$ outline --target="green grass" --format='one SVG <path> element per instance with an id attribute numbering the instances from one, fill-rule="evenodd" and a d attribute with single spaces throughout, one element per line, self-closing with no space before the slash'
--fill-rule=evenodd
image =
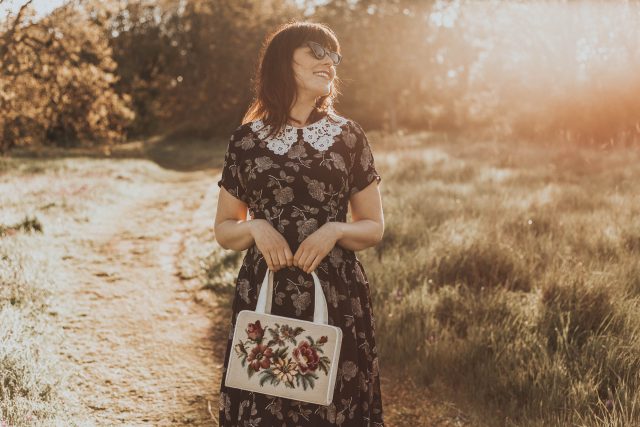
<path id="1" fill-rule="evenodd" d="M 372 287 L 382 369 L 407 368 L 407 372 L 426 383 L 453 392 L 451 396 L 466 401 L 492 425 L 637 425 L 640 421 L 640 263 L 638 255 L 640 251 L 640 201 L 631 182 L 640 182 L 639 152 L 600 152 L 594 149 L 479 142 L 467 139 L 444 142 L 426 140 L 410 151 L 376 151 L 376 163 L 385 183 L 381 187 L 387 227 L 382 243 L 358 254 L 366 267 Z"/>

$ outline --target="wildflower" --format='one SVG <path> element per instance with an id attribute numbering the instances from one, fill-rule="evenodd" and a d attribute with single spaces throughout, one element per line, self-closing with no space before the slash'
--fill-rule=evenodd
<path id="1" fill-rule="evenodd" d="M 264 333 L 264 329 L 262 328 L 259 320 L 258 320 L 254 323 L 249 323 L 249 324 L 246 330 L 249 339 L 256 341 L 261 339 L 263 337 Z"/>
<path id="2" fill-rule="evenodd" d="M 298 372 L 298 369 L 296 363 L 290 359 L 286 360 L 281 358 L 277 358 L 274 363 L 273 372 L 280 381 L 284 381 L 288 383 L 293 387 L 293 379 Z"/>
<path id="3" fill-rule="evenodd" d="M 319 357 L 317 352 L 315 348 L 311 347 L 308 341 L 302 341 L 292 352 L 295 360 L 299 366 L 300 370 L 303 374 L 309 371 L 314 371 L 317 369 L 319 361 Z"/>
<path id="4" fill-rule="evenodd" d="M 255 371 L 259 371 L 261 368 L 266 369 L 270 367 L 271 363 L 270 357 L 272 357 L 273 353 L 272 349 L 266 346 L 267 345 L 257 344 L 251 351 L 247 358 L 250 365 Z"/>

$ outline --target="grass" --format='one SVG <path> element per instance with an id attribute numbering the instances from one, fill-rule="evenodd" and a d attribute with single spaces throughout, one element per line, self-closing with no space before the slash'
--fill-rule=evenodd
<path id="1" fill-rule="evenodd" d="M 51 294 L 61 281 L 60 271 L 47 259 L 45 251 L 38 250 L 44 239 L 40 236 L 25 234 L 0 239 L 0 347 L 0 420 L 9 425 L 70 425 L 63 396 L 64 378 L 59 369 L 59 359 L 55 355 L 57 346 L 61 345 L 60 330 L 51 324 L 55 312 L 50 303 Z"/>
<path id="2" fill-rule="evenodd" d="M 384 239 L 377 245 L 359 253 L 371 285 L 382 370 L 407 374 L 471 408 L 490 425 L 546 426 L 575 425 L 631 426 L 640 424 L 640 251 L 640 204 L 635 185 L 640 179 L 639 153 L 630 151 L 600 151 L 596 149 L 472 140 L 425 133 L 385 138 L 372 132 L 369 136 L 383 181 L 382 192 L 386 224 Z M 45 260 L 57 259 L 48 250 L 47 237 L 60 234 L 75 221 L 82 221 L 102 206 L 118 202 L 118 189 L 127 189 L 134 175 L 156 180 L 153 171 L 135 162 L 76 159 L 22 159 L 0 159 L 0 326 L 0 413 L 4 421 L 17 425 L 68 423 L 62 402 L 64 383 L 51 349 L 62 344 L 56 339 L 49 291 L 65 279 L 59 265 Z M 243 255 L 207 247 L 210 254 L 183 268 L 187 276 L 199 277 L 206 288 L 232 299 L 234 280 Z M 191 162 L 184 161 L 174 169 L 188 168 Z"/>
<path id="3" fill-rule="evenodd" d="M 76 390 L 72 389 L 68 380 L 70 375 L 77 374 L 74 363 L 60 357 L 64 353 L 65 333 L 60 318 L 61 303 L 57 298 L 66 294 L 60 290 L 72 283 L 73 277 L 66 269 L 60 245 L 69 229 L 85 222 L 100 211 L 116 204 L 137 188 L 130 183 L 143 180 L 156 181 L 163 177 L 158 167 L 146 161 L 124 159 L 61 157 L 52 159 L 23 157 L 19 158 L 0 158 L 0 425 L 18 426 L 87 425 L 88 410 L 80 405 Z"/>
<path id="4" fill-rule="evenodd" d="M 636 151 L 603 151 L 566 145 L 475 141 L 471 138 L 424 133 L 386 137 L 371 131 L 369 135 L 383 183 L 381 187 L 386 225 L 382 242 L 357 254 L 365 265 L 371 286 L 382 370 L 410 376 L 470 408 L 489 425 L 548 426 L 621 426 L 640 425 L 640 237 L 640 204 L 634 183 L 640 181 L 640 154 Z M 241 258 L 213 251 L 206 268 L 211 288 L 230 297 Z"/>
<path id="5" fill-rule="evenodd" d="M 99 165 L 94 161 L 83 159 L 58 159 L 0 158 L 0 425 L 22 426 L 43 425 L 76 425 L 79 420 L 72 415 L 73 392 L 68 388 L 68 363 L 59 356 L 64 345 L 64 332 L 58 318 L 58 306 L 57 295 L 68 280 L 59 251 L 53 244 L 55 239 L 64 234 L 67 227 L 86 220 L 100 202 L 109 202 L 103 181 L 105 176 L 126 173 L 122 167 Z"/>
<path id="6" fill-rule="evenodd" d="M 360 254 L 371 282 L 383 368 L 408 366 L 407 372 L 426 383 L 449 391 L 452 397 L 466 401 L 491 425 L 638 425 L 640 421 L 640 341 L 638 245 L 640 202 L 631 183 L 640 180 L 639 152 L 603 152 L 593 149 L 497 143 L 462 139 L 446 142 L 428 139 L 401 151 L 377 151 L 376 162 L 385 182 L 382 188 L 386 227 L 382 243 Z"/>

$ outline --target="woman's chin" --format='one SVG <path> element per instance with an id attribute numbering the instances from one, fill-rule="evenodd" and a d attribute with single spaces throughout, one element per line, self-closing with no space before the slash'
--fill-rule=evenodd
<path id="1" fill-rule="evenodd" d="M 306 91 L 312 96 L 316 98 L 318 97 L 325 96 L 329 95 L 331 92 L 331 83 L 324 84 L 326 85 L 319 84 L 307 86 L 307 87 Z"/>
<path id="2" fill-rule="evenodd" d="M 325 96 L 330 94 L 331 88 L 331 83 L 327 84 L 327 85 L 319 87 L 316 93 L 316 96 Z"/>

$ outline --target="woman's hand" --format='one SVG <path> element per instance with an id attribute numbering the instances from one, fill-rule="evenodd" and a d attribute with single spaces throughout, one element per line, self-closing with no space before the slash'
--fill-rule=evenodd
<path id="1" fill-rule="evenodd" d="M 254 238 L 255 244 L 267 263 L 269 269 L 275 272 L 284 267 L 293 265 L 293 256 L 289 246 L 285 238 L 265 219 L 254 219 L 249 221 L 250 225 L 251 234 Z"/>
<path id="2" fill-rule="evenodd" d="M 306 273 L 310 273 L 316 269 L 319 264 L 333 248 L 339 239 L 339 230 L 335 223 L 328 222 L 310 235 L 302 242 L 293 258 L 293 264 L 298 267 L 302 268 Z"/>

